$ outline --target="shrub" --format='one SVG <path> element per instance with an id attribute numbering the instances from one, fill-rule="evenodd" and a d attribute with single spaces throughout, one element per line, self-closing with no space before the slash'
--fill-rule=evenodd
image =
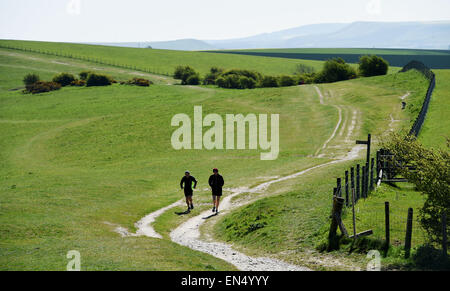
<path id="1" fill-rule="evenodd" d="M 87 80 L 87 79 L 89 75 L 89 74 L 93 73 L 90 71 L 83 71 L 79 73 L 79 76 L 81 80 Z"/>
<path id="2" fill-rule="evenodd" d="M 134 85 L 138 86 L 149 87 L 153 82 L 147 79 L 140 78 L 136 78 L 136 77 L 126 82 L 121 83 L 121 84 Z"/>
<path id="3" fill-rule="evenodd" d="M 106 75 L 97 74 L 95 73 L 91 73 L 88 77 L 86 82 L 86 86 L 88 87 L 95 86 L 107 86 L 112 84 L 112 81 L 110 77 Z"/>
<path id="4" fill-rule="evenodd" d="M 310 84 L 314 83 L 317 77 L 317 74 L 315 73 L 306 73 L 298 76 L 298 82 L 296 82 L 300 85 L 306 84 Z"/>
<path id="5" fill-rule="evenodd" d="M 362 56 L 359 61 L 359 72 L 362 76 L 367 77 L 383 75 L 386 75 L 388 71 L 389 67 L 389 63 L 381 57 L 374 55 L 370 56 Z"/>
<path id="6" fill-rule="evenodd" d="M 40 77 L 36 74 L 31 73 L 29 74 L 28 74 L 24 77 L 23 82 L 26 86 L 31 85 L 39 81 L 40 81 Z"/>
<path id="7" fill-rule="evenodd" d="M 210 71 L 205 77 L 203 81 L 203 84 L 206 85 L 215 85 L 216 83 L 216 79 L 217 79 L 219 75 L 223 73 L 223 69 L 215 67 L 211 67 Z"/>
<path id="8" fill-rule="evenodd" d="M 177 66 L 174 73 L 174 78 L 182 81 L 182 85 L 188 85 L 188 78 L 194 75 L 198 75 L 198 81 L 199 83 L 200 78 L 198 74 L 192 67 L 188 66 Z M 196 76 L 191 81 L 195 83 Z"/>
<path id="9" fill-rule="evenodd" d="M 62 87 L 67 86 L 71 84 L 72 82 L 76 80 L 74 76 L 72 74 L 66 73 L 61 73 L 53 77 L 53 82 L 61 84 Z"/>
<path id="10" fill-rule="evenodd" d="M 297 84 L 296 80 L 292 77 L 290 76 L 284 75 L 279 77 L 279 85 L 282 87 L 293 86 Z"/>
<path id="11" fill-rule="evenodd" d="M 199 85 L 200 83 L 200 75 L 197 73 L 196 73 L 189 75 L 189 76 L 185 82 L 186 85 Z"/>
<path id="12" fill-rule="evenodd" d="M 86 81 L 84 80 L 77 80 L 73 81 L 70 85 L 72 86 L 76 86 L 81 87 L 86 85 Z"/>
<path id="13" fill-rule="evenodd" d="M 442 230 L 441 217 L 444 212 L 450 218 L 450 153 L 446 150 L 438 149 L 438 150 L 426 148 L 417 141 L 415 137 L 411 136 L 404 137 L 399 135 L 394 134 L 389 141 L 384 143 L 384 147 L 388 149 L 394 155 L 395 160 L 404 164 L 414 166 L 414 171 L 407 168 L 400 168 L 400 173 L 416 186 L 417 190 L 422 192 L 426 198 L 424 205 L 419 213 L 420 223 L 427 232 L 430 240 L 441 245 L 443 236 Z M 447 224 L 447 233 L 450 229 L 450 224 Z"/>
<path id="14" fill-rule="evenodd" d="M 61 87 L 60 83 L 52 82 L 38 81 L 33 84 L 27 85 L 26 88 L 25 93 L 30 93 L 35 94 L 48 92 L 56 90 L 59 90 Z"/>
<path id="15" fill-rule="evenodd" d="M 277 77 L 271 76 L 265 76 L 262 78 L 261 85 L 263 87 L 277 87 L 279 86 Z"/>
<path id="16" fill-rule="evenodd" d="M 262 78 L 261 74 L 255 71 L 246 70 L 236 69 L 231 69 L 233 70 L 229 70 L 221 74 L 223 76 L 232 75 L 245 76 L 245 77 L 253 79 L 257 82 L 259 82 Z"/>
<path id="17" fill-rule="evenodd" d="M 356 78 L 356 71 L 341 58 L 336 58 L 325 61 L 323 70 L 316 76 L 315 83 L 330 83 L 347 80 L 351 79 Z"/>
<path id="18" fill-rule="evenodd" d="M 297 74 L 301 74 L 308 73 L 308 74 L 313 73 L 315 72 L 315 68 L 310 66 L 308 66 L 304 64 L 297 64 L 296 67 L 295 72 L 293 73 Z"/>
<path id="19" fill-rule="evenodd" d="M 248 77 L 242 76 L 239 79 L 239 89 L 254 89 L 256 86 L 256 81 L 253 79 Z"/>

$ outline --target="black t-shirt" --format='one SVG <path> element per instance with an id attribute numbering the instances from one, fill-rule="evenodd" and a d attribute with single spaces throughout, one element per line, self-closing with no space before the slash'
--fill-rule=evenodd
<path id="1" fill-rule="evenodd" d="M 194 183 L 194 188 L 195 188 L 197 184 L 197 180 L 192 176 L 186 177 L 188 176 L 183 176 L 180 183 L 180 187 L 183 188 L 183 183 L 185 191 L 192 191 L 192 183 Z"/>

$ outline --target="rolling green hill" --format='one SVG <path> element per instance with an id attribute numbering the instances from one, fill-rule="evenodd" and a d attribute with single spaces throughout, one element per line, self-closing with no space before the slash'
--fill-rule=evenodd
<path id="1" fill-rule="evenodd" d="M 62 43 L 20 41 L 0 40 L 0 47 L 12 47 L 44 53 L 56 54 L 67 57 L 76 58 L 84 60 L 95 61 L 118 66 L 126 66 L 131 69 L 137 69 L 159 74 L 168 75 L 172 74 L 176 66 L 181 65 L 190 65 L 203 74 L 207 73 L 211 67 L 215 66 L 227 69 L 238 68 L 255 70 L 265 74 L 294 74 L 297 64 L 305 64 L 320 69 L 322 66 L 322 62 L 316 61 L 294 60 L 274 58 L 263 58 L 252 56 L 235 56 L 227 54 L 211 54 L 200 52 L 194 52 L 148 49 L 130 48 Z"/>
<path id="2" fill-rule="evenodd" d="M 234 270 L 233 266 L 221 260 L 173 243 L 166 237 L 170 230 L 195 214 L 179 217 L 170 212 L 156 222 L 155 228 L 163 234 L 164 239 L 137 237 L 122 238 L 115 230 L 119 226 L 135 232 L 135 222 L 147 214 L 183 198 L 178 182 L 187 168 L 200 182 L 195 198 L 199 204 L 195 211 L 209 208 L 210 196 L 206 182 L 211 168 L 218 167 L 226 178 L 226 187 L 251 186 L 272 176 L 282 176 L 331 160 L 337 152 L 345 153 L 356 138 L 361 138 L 369 132 L 380 135 L 387 130 L 408 127 L 413 118 L 409 111 L 400 110 L 400 97 L 410 90 L 412 100 L 419 100 L 424 94 L 426 82 L 420 73 L 414 72 L 319 85 L 326 96 L 326 105 L 321 104 L 314 86 L 299 86 L 283 88 L 244 90 L 228 90 L 215 88 L 168 85 L 174 82 L 170 78 L 73 58 L 75 54 L 121 62 L 130 62 L 131 66 L 154 66 L 169 70 L 173 64 L 187 63 L 206 71 L 213 65 L 256 69 L 266 73 L 288 73 L 299 61 L 244 56 L 148 50 L 31 42 L 8 42 L 43 51 L 61 51 L 72 58 L 0 48 L 0 173 L 0 270 L 64 270 L 67 264 L 66 253 L 70 250 L 80 250 L 83 270 Z M 253 209 L 274 209 L 270 232 L 255 232 L 247 237 L 265 238 L 257 240 L 236 239 L 238 244 L 249 248 L 251 252 L 263 252 L 276 244 L 279 251 L 294 251 L 293 260 L 304 255 L 300 249 L 310 247 L 315 240 L 314 233 L 327 222 L 323 212 L 328 210 L 332 179 L 324 179 L 341 170 L 344 164 L 328 167 L 269 189 L 270 194 L 284 194 L 270 199 L 268 208 L 258 202 Z M 205 113 L 227 114 L 280 113 L 280 157 L 274 161 L 260 161 L 260 151 L 247 150 L 175 151 L 169 142 L 174 129 L 170 125 L 171 118 L 178 113 L 193 114 L 193 107 L 201 104 Z M 38 73 L 42 79 L 50 80 L 56 73 L 65 71 L 75 73 L 85 69 L 105 72 L 120 80 L 127 80 L 138 73 L 159 82 L 147 88 L 118 85 L 106 87 L 69 87 L 45 94 L 31 95 L 21 93 L 23 75 L 30 72 Z M 343 105 L 343 118 L 349 126 L 353 112 L 358 111 L 358 126 L 353 130 L 346 128 L 338 138 L 330 143 L 331 152 L 321 157 L 313 156 L 333 132 L 338 120 L 338 113 L 334 105 Z M 340 144 L 349 132 L 352 140 L 348 143 Z M 391 115 L 402 122 L 392 125 Z"/>

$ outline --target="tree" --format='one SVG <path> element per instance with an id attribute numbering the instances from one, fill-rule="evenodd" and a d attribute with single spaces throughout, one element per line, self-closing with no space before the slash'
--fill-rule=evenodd
<path id="1" fill-rule="evenodd" d="M 359 72 L 362 76 L 367 77 L 383 75 L 386 75 L 388 71 L 389 67 L 389 63 L 381 57 L 374 55 L 370 55 L 372 56 L 362 56 L 359 61 Z"/>
<path id="2" fill-rule="evenodd" d="M 188 66 L 177 66 L 174 73 L 174 78 L 182 81 L 182 85 L 196 85 L 198 84 L 200 79 L 199 75 L 192 67 Z M 196 83 L 194 84 L 188 84 L 188 79 L 192 76 L 190 83 Z M 195 82 L 196 79 L 198 79 L 198 82 Z"/>
<path id="3" fill-rule="evenodd" d="M 395 160 L 414 167 L 416 169 L 412 170 L 405 168 L 400 169 L 402 175 L 416 185 L 418 191 L 420 191 L 426 196 L 426 200 L 419 214 L 421 224 L 427 232 L 432 242 L 442 243 L 442 233 L 441 218 L 444 211 L 450 218 L 450 155 L 448 151 L 442 150 L 429 149 L 424 147 L 418 142 L 414 136 L 409 136 L 405 137 L 395 134 L 383 145 L 394 155 Z M 448 223 L 446 228 L 450 228 Z"/>
<path id="4" fill-rule="evenodd" d="M 34 74 L 30 73 L 25 76 L 23 80 L 23 83 L 27 86 L 34 84 L 39 81 L 40 81 L 40 77 L 36 74 Z"/>
<path id="5" fill-rule="evenodd" d="M 356 71 L 341 58 L 332 58 L 334 59 L 327 60 L 324 65 L 323 69 L 317 76 L 315 83 L 330 83 L 347 80 L 356 78 Z"/>

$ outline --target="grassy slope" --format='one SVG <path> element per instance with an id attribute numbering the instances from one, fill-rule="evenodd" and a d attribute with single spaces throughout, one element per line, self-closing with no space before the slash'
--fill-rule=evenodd
<path id="1" fill-rule="evenodd" d="M 322 238 L 328 226 L 328 215 L 331 203 L 331 192 L 336 183 L 334 178 L 343 176 L 344 171 L 356 162 L 347 162 L 337 165 L 317 170 L 292 181 L 280 183 L 268 190 L 272 193 L 280 195 L 260 200 L 249 206 L 244 207 L 222 219 L 216 226 L 216 233 L 219 239 L 234 242 L 251 253 L 257 253 L 263 250 L 294 263 L 309 264 L 312 268 L 316 267 L 317 262 L 312 262 L 305 254 L 304 250 L 314 248 Z M 413 114 L 409 111 L 399 112 L 399 97 L 409 90 L 412 94 L 408 102 L 420 100 L 426 91 L 427 82 L 418 72 L 412 71 L 406 74 L 394 75 L 343 82 L 324 86 L 323 90 L 333 92 L 328 96 L 336 96 L 331 101 L 335 104 L 345 104 L 354 106 L 363 112 L 364 123 L 357 137 L 362 138 L 369 132 L 375 133 L 375 138 L 379 138 L 380 134 L 388 128 L 389 115 L 393 112 L 395 119 L 404 120 L 401 124 L 397 124 L 397 129 L 410 127 Z M 357 256 L 354 260 L 361 260 Z M 380 201 L 381 206 L 385 201 Z"/>
<path id="2" fill-rule="evenodd" d="M 321 161 L 307 158 L 331 131 L 337 117 L 331 108 L 320 106 L 312 87 L 299 87 L 242 91 L 205 89 L 160 85 L 144 88 L 116 85 L 105 88 L 64 88 L 59 91 L 37 95 L 27 95 L 9 89 L 21 87 L 21 77 L 32 70 L 48 80 L 55 72 L 67 70 L 70 66 L 28 58 L 0 54 L 0 65 L 8 69 L 0 72 L 1 85 L 0 94 L 1 150 L 0 185 L 2 192 L 0 207 L 1 256 L 0 265 L 3 269 L 63 270 L 67 262 L 65 255 L 68 250 L 75 249 L 81 252 L 84 269 L 98 269 L 222 270 L 234 268 L 224 262 L 163 240 L 144 238 L 120 238 L 106 222 L 123 226 L 133 230 L 134 223 L 146 214 L 182 198 L 177 184 L 185 168 L 189 168 L 200 181 L 200 188 L 204 188 L 210 168 L 219 167 L 227 178 L 227 187 L 253 184 L 257 176 L 286 175 L 295 170 Z M 170 120 L 174 114 L 182 112 L 192 115 L 194 105 L 203 105 L 205 113 L 281 113 L 281 154 L 278 160 L 271 162 L 259 161 L 259 151 L 210 151 L 176 152 L 170 146 L 171 133 Z M 209 192 L 199 191 L 197 197 L 209 197 Z M 124 72 L 116 78 L 128 78 L 131 73 Z"/>
<path id="3" fill-rule="evenodd" d="M 215 66 L 229 69 L 234 68 L 249 69 L 258 71 L 265 74 L 293 74 L 297 64 L 306 64 L 320 70 L 323 62 L 317 61 L 294 60 L 265 57 L 264 58 L 251 56 L 235 56 L 227 54 L 212 54 L 208 53 L 164 50 L 114 47 L 62 43 L 40 42 L 22 41 L 0 40 L 0 45 L 4 46 L 7 45 L 15 47 L 37 49 L 45 51 L 57 52 L 70 55 L 88 57 L 92 59 L 100 59 L 109 61 L 120 64 L 125 64 L 144 69 L 150 68 L 154 72 L 166 73 L 172 74 L 176 66 L 181 65 L 191 65 L 202 74 L 207 73 L 212 66 Z"/>
<path id="4" fill-rule="evenodd" d="M 255 52 L 289 53 L 294 53 L 317 54 L 372 54 L 383 55 L 387 54 L 392 55 L 446 55 L 450 54 L 450 51 L 428 50 L 399 49 L 381 49 L 359 48 L 290 48 L 286 49 L 256 49 L 234 50 L 229 50 L 232 51 Z"/>
<path id="5" fill-rule="evenodd" d="M 436 87 L 432 97 L 426 120 L 418 139 L 426 146 L 447 149 L 447 138 L 450 138 L 450 118 L 449 120 L 450 112 L 450 70 L 433 70 L 436 74 Z"/>

